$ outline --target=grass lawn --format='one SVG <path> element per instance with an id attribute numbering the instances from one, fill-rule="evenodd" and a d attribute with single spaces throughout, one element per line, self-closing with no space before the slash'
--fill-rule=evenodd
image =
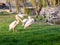
<path id="1" fill-rule="evenodd" d="M 32 25 L 30 25 L 32 26 L 27 29 L 24 29 L 22 25 L 21 26 L 21 22 L 16 28 L 17 32 L 14 32 L 10 31 L 10 33 L 8 27 L 11 22 L 15 20 L 15 16 L 14 18 L 15 15 L 4 15 L 6 16 L 2 15 L 2 17 L 0 14 L 0 45 L 60 45 L 60 25 L 50 25 L 37 22 Z"/>

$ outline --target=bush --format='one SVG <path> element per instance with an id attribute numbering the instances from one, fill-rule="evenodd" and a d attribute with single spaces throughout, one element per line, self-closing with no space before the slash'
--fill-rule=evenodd
<path id="1" fill-rule="evenodd" d="M 2 11 L 1 13 L 0 11 L 0 15 L 8 15 L 11 14 L 5 11 Z"/>

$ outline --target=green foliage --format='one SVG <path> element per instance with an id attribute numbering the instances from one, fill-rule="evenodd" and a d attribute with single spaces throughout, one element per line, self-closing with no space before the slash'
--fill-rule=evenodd
<path id="1" fill-rule="evenodd" d="M 11 22 L 15 20 L 14 17 L 14 15 L 8 15 L 10 16 L 7 15 L 5 16 L 0 16 L 0 45 L 60 45 L 60 25 L 50 25 L 37 22 L 30 26 L 29 28 L 25 29 L 23 27 L 21 24 L 21 23 L 17 26 L 15 30 L 17 30 L 17 32 L 15 32 L 9 31 L 8 27 Z"/>
<path id="2" fill-rule="evenodd" d="M 27 7 L 25 10 L 25 13 L 30 15 L 31 13 L 31 9 L 30 11 Z"/>
<path id="3" fill-rule="evenodd" d="M 36 19 L 37 22 L 43 21 L 44 23 L 44 17 L 40 15 L 37 15 L 33 18 Z"/>
<path id="4" fill-rule="evenodd" d="M 1 13 L 0 11 L 0 15 L 8 15 L 11 14 L 5 11 L 2 11 Z"/>
<path id="5" fill-rule="evenodd" d="M 42 3 L 43 7 L 46 7 L 46 0 L 42 0 Z"/>

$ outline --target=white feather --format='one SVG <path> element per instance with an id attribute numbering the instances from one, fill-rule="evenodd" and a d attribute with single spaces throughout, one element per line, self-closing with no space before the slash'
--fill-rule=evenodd
<path id="1" fill-rule="evenodd" d="M 19 21 L 16 21 L 16 20 L 12 22 L 9 26 L 9 30 L 13 29 L 18 25 Z"/>
<path id="2" fill-rule="evenodd" d="M 19 12 L 18 16 L 22 18 L 24 17 L 24 14 L 20 14 Z"/>
<path id="3" fill-rule="evenodd" d="M 26 28 L 34 23 L 34 19 L 30 17 L 28 17 L 28 21 L 25 23 L 24 28 Z"/>
<path id="4" fill-rule="evenodd" d="M 24 26 L 28 19 L 24 19 L 22 22 L 23 27 Z"/>

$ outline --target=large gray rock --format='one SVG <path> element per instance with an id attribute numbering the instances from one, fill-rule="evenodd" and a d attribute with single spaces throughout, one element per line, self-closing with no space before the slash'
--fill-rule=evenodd
<path id="1" fill-rule="evenodd" d="M 60 18 L 56 17 L 52 17 L 50 18 L 46 18 L 46 22 L 53 24 L 60 24 Z"/>
<path id="2" fill-rule="evenodd" d="M 50 7 L 42 8 L 40 12 L 40 15 L 46 16 L 47 15 L 59 16 L 60 16 L 60 6 L 56 6 L 58 7 Z"/>
<path id="3" fill-rule="evenodd" d="M 46 17 L 46 19 L 45 17 L 46 22 L 54 24 L 60 24 L 60 6 L 56 6 L 58 7 L 46 7 L 41 9 L 40 15 L 42 15 Z"/>

